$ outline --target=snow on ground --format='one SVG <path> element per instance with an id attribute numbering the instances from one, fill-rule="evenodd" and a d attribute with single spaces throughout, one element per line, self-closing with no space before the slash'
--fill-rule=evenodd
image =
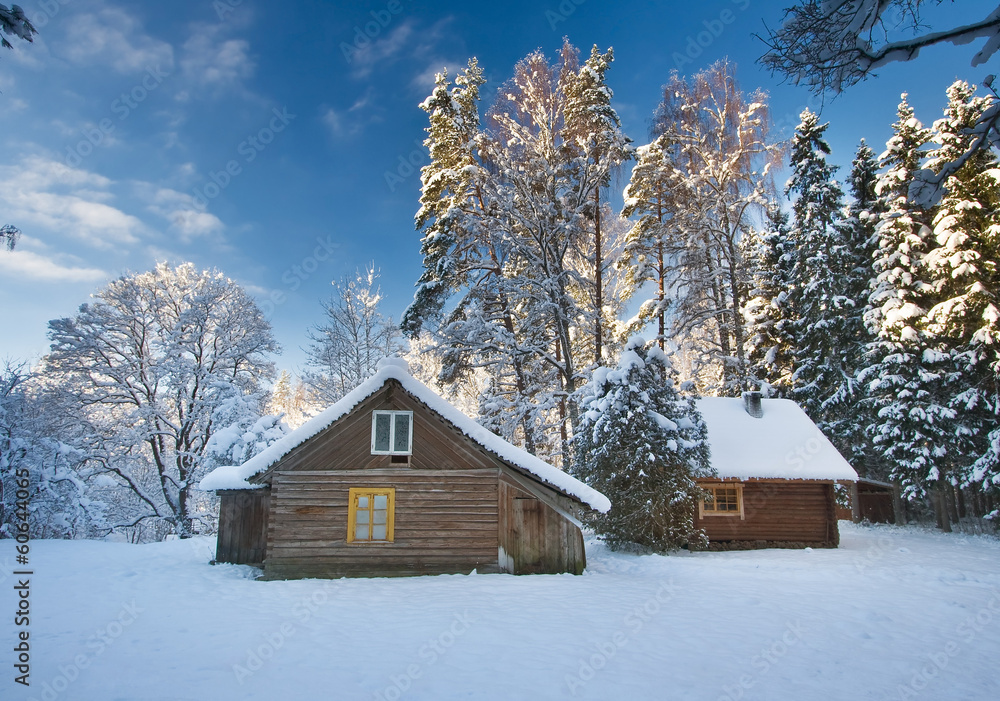
<path id="1" fill-rule="evenodd" d="M 0 541 L 0 606 L 4 612 L 0 647 L 0 698 L 153 701 L 252 699 L 282 700 L 511 699 L 931 699 L 1000 699 L 1000 541 L 896 527 L 859 527 L 842 522 L 842 547 L 837 550 L 776 550 L 648 556 L 611 553 L 594 540 L 587 543 L 590 565 L 584 576 L 461 575 L 394 579 L 258 582 L 251 567 L 207 564 L 215 542 L 206 538 L 138 546 L 108 542 L 41 541 L 31 544 L 31 689 L 14 684 L 14 543 Z"/>

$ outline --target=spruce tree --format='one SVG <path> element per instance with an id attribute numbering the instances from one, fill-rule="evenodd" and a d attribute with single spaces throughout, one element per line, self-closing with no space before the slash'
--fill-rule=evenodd
<path id="1" fill-rule="evenodd" d="M 611 498 L 613 506 L 607 514 L 596 514 L 591 524 L 613 549 L 634 548 L 662 553 L 685 545 L 702 546 L 706 543 L 704 533 L 694 528 L 694 514 L 700 490 L 693 479 L 711 474 L 706 427 L 691 398 L 681 398 L 671 380 L 662 379 L 673 375 L 667 356 L 654 344 L 647 349 L 644 339 L 635 336 L 626 344 L 615 369 L 598 368 L 584 391 L 579 432 L 575 440 L 577 455 L 575 475 Z"/>
<path id="2" fill-rule="evenodd" d="M 991 151 L 979 150 L 945 181 L 945 191 L 933 219 L 937 247 L 927 255 L 928 274 L 936 303 L 928 312 L 928 329 L 942 345 L 954 370 L 955 381 L 949 389 L 950 404 L 956 414 L 952 438 L 955 447 L 956 479 L 990 488 L 997 482 L 996 454 L 987 443 L 987 433 L 998 432 L 997 373 L 1000 368 L 1000 305 L 996 298 L 1000 277 L 997 268 L 1000 240 L 1000 192 L 997 187 L 997 156 Z M 986 99 L 975 96 L 975 88 L 960 80 L 947 89 L 949 101 L 944 117 L 934 123 L 934 140 L 938 145 L 931 153 L 927 166 L 936 172 L 968 150 L 974 137 L 971 131 L 989 105 Z M 971 473 L 966 469 L 979 457 L 985 457 Z"/>
<path id="3" fill-rule="evenodd" d="M 747 263 L 750 288 L 743 314 L 747 321 L 747 356 L 752 387 L 759 387 L 769 396 L 787 396 L 791 388 L 792 356 L 795 341 L 792 331 L 793 317 L 792 272 L 797 252 L 789 236 L 789 216 L 776 205 L 768 209 L 767 227 L 762 230 L 753 230 L 742 242 L 743 256 Z"/>
<path id="4" fill-rule="evenodd" d="M 856 412 L 855 374 L 857 362 L 858 331 L 851 322 L 857 319 L 862 300 L 852 298 L 847 273 L 854 269 L 854 261 L 840 224 L 843 192 L 834 178 L 836 168 L 825 161 L 830 149 L 823 136 L 828 125 L 820 125 L 816 115 L 805 109 L 792 141 L 791 165 L 793 173 L 786 187 L 786 196 L 794 196 L 791 237 L 796 246 L 796 258 L 791 273 L 794 348 L 793 353 L 792 396 L 834 444 L 847 453 L 854 440 L 850 419 Z"/>
<path id="5" fill-rule="evenodd" d="M 576 153 L 572 166 L 577 172 L 581 188 L 592 189 L 592 206 L 583 208 L 584 214 L 592 221 L 592 253 L 593 277 L 587 282 L 589 303 L 585 305 L 593 321 L 594 335 L 594 365 L 601 365 L 605 341 L 605 327 L 613 324 L 614 318 L 604 319 L 608 307 L 605 302 L 607 258 L 604 254 L 608 243 L 606 214 L 601 204 L 601 191 L 610 184 L 611 173 L 632 157 L 631 140 L 622 132 L 620 119 L 611 104 L 613 94 L 606 81 L 606 74 L 614 60 L 612 48 L 603 53 L 594 45 L 589 56 L 572 80 L 567 81 L 564 114 L 566 132 L 566 149 Z"/>
<path id="6" fill-rule="evenodd" d="M 874 262 L 878 247 L 876 228 L 885 207 L 885 201 L 876 192 L 878 177 L 878 160 L 874 151 L 862 139 L 856 152 L 849 179 L 850 203 L 844 208 L 840 229 L 844 244 L 843 267 L 840 271 L 845 297 L 853 302 L 852 306 L 844 311 L 843 327 L 844 335 L 845 366 L 851 377 L 855 378 L 865 366 L 867 348 L 874 339 L 863 320 L 869 308 L 868 296 L 874 275 Z M 840 416 L 835 443 L 840 451 L 862 476 L 878 477 L 885 472 L 867 430 L 872 420 L 865 412 L 866 403 L 863 384 L 849 385 L 845 383 L 844 388 L 850 386 L 852 393 L 840 396 L 844 410 Z"/>
<path id="7" fill-rule="evenodd" d="M 869 309 L 864 320 L 875 339 L 869 346 L 869 364 L 861 373 L 872 409 L 873 422 L 869 430 L 888 467 L 887 477 L 902 484 L 906 498 L 924 498 L 930 489 L 942 486 L 947 472 L 943 469 L 951 454 L 951 443 L 948 427 L 955 417 L 941 384 L 948 376 L 947 358 L 926 327 L 926 316 L 934 301 L 925 258 L 935 243 L 930 225 L 932 213 L 910 203 L 906 197 L 915 174 L 921 167 L 930 133 L 917 119 L 903 94 L 892 135 L 880 159 L 883 170 L 875 190 L 888 202 L 877 228 L 878 246 Z"/>

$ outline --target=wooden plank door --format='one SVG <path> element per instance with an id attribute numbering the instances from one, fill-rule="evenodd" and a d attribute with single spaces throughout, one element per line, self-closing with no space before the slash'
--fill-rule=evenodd
<path id="1" fill-rule="evenodd" d="M 545 530 L 544 506 L 538 499 L 517 497 L 513 501 L 513 547 L 514 573 L 519 574 L 541 573 L 545 571 L 545 544 L 544 540 Z"/>

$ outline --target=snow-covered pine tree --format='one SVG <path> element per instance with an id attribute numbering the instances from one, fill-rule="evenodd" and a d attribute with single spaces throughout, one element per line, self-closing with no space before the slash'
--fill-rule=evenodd
<path id="1" fill-rule="evenodd" d="M 207 443 L 205 452 L 214 465 L 240 465 L 261 452 L 273 443 L 287 435 L 292 430 L 284 423 L 282 415 L 259 415 L 260 403 L 253 397 L 234 397 L 217 407 L 214 414 L 220 429 L 215 432 Z"/>
<path id="2" fill-rule="evenodd" d="M 291 406 L 293 391 L 291 375 L 288 370 L 282 369 L 272 388 L 268 408 L 271 412 L 276 414 L 285 412 L 287 407 Z"/>
<path id="3" fill-rule="evenodd" d="M 851 200 L 843 211 L 840 227 L 845 246 L 844 253 L 843 285 L 845 296 L 854 302 L 853 308 L 844 311 L 844 320 L 847 367 L 852 368 L 855 379 L 867 363 L 867 348 L 874 339 L 864 320 L 870 306 L 868 299 L 875 274 L 873 267 L 878 247 L 876 228 L 885 209 L 885 200 L 876 193 L 878 178 L 878 158 L 863 138 L 856 152 L 849 179 Z M 864 385 L 858 382 L 848 411 L 842 415 L 836 446 L 862 476 L 877 478 L 886 477 L 885 466 L 866 431 L 873 418 L 865 411 L 870 405 L 865 396 Z"/>
<path id="4" fill-rule="evenodd" d="M 795 340 L 792 334 L 793 313 L 792 302 L 792 271 L 796 258 L 796 249 L 789 237 L 789 216 L 776 205 L 769 207 L 766 229 L 753 229 L 741 242 L 749 284 L 748 299 L 743 311 L 747 326 L 747 351 L 748 373 L 752 388 L 760 387 L 769 396 L 786 397 L 790 391 L 793 368 L 792 357 Z"/>
<path id="5" fill-rule="evenodd" d="M 453 89 L 443 74 L 423 107 L 431 115 L 428 144 L 432 162 L 422 170 L 423 191 L 416 225 L 423 230 L 424 270 L 413 302 L 404 315 L 403 327 L 411 337 L 427 326 L 441 351 L 443 380 L 465 377 L 473 370 L 486 367 L 500 380 L 486 390 L 508 393 L 483 402 L 483 407 L 509 407 L 519 422 L 520 436 L 504 436 L 541 455 L 552 443 L 551 428 L 564 446 L 576 424 L 575 392 L 595 355 L 598 318 L 610 307 L 603 298 L 608 285 L 596 283 L 597 271 L 606 268 L 603 257 L 594 252 L 599 193 L 627 141 L 619 134 L 603 75 L 611 56 L 597 52 L 581 67 L 576 49 L 565 41 L 557 61 L 551 62 L 538 50 L 520 61 L 486 116 L 488 128 L 480 129 L 476 107 L 482 74 L 473 62 Z M 550 407 L 545 417 L 536 419 L 538 407 Z M 569 451 L 549 455 L 569 462 Z"/>
<path id="6" fill-rule="evenodd" d="M 601 204 L 601 191 L 610 184 L 611 174 L 633 155 L 630 140 L 622 131 L 620 119 L 611 104 L 613 94 L 606 81 L 606 75 L 614 59 L 612 48 L 603 53 L 594 45 L 589 56 L 572 79 L 567 82 L 564 112 L 566 147 L 575 152 L 572 167 L 576 170 L 581 189 L 592 191 L 592 205 L 583 209 L 592 222 L 592 239 L 586 248 L 592 249 L 592 279 L 588 280 L 589 294 L 585 295 L 594 330 L 593 361 L 595 366 L 602 364 L 607 325 L 615 319 L 606 319 L 605 288 L 606 270 L 609 264 L 605 254 L 607 246 L 606 229 L 607 214 Z"/>
<path id="7" fill-rule="evenodd" d="M 307 399 L 309 388 L 301 378 L 293 382 L 293 377 L 288 370 L 282 370 L 272 388 L 270 398 L 267 403 L 266 410 L 267 414 L 283 416 L 283 421 L 293 430 L 302 425 L 313 413 Z M 320 410 L 326 408 L 326 405 L 315 407 Z"/>
<path id="8" fill-rule="evenodd" d="M 82 456 L 64 441 L 71 440 L 72 428 L 60 423 L 60 412 L 53 410 L 53 399 L 38 373 L 29 372 L 25 364 L 7 360 L 0 367 L 0 538 L 14 538 L 20 523 L 28 522 L 32 538 L 82 538 L 105 534 L 99 528 L 104 505 L 87 494 L 87 485 L 75 471 Z"/>
<path id="9" fill-rule="evenodd" d="M 470 271 L 480 257 L 490 259 L 499 267 L 500 253 L 492 246 L 483 223 L 488 204 L 482 185 L 486 175 L 480 164 L 476 142 L 479 135 L 479 89 L 486 81 L 474 57 L 458 75 L 453 87 L 446 72 L 436 74 L 436 84 L 431 94 L 420 106 L 429 116 L 428 138 L 424 141 L 432 161 L 421 169 L 422 191 L 415 226 L 424 232 L 421 247 L 424 268 L 413 301 L 404 313 L 401 326 L 408 335 L 417 335 L 425 324 L 432 327 L 439 321 L 449 297 L 467 283 Z M 479 256 L 484 247 L 488 255 Z"/>
<path id="10" fill-rule="evenodd" d="M 856 281 L 864 251 L 851 250 L 842 221 L 843 191 L 834 178 L 836 168 L 825 161 L 831 150 L 823 137 L 828 125 L 821 125 L 816 115 L 807 109 L 803 112 L 792 143 L 791 165 L 793 173 L 786 188 L 786 195 L 795 195 L 791 236 L 796 245 L 796 261 L 792 273 L 793 304 L 795 319 L 792 325 L 795 342 L 791 395 L 849 461 L 859 458 L 853 454 L 865 444 L 862 427 L 857 420 L 860 391 L 856 384 L 856 375 L 861 364 L 866 335 L 863 324 L 864 293 Z"/>
<path id="11" fill-rule="evenodd" d="M 614 549 L 633 548 L 662 552 L 688 545 L 699 547 L 706 543 L 704 533 L 694 528 L 694 517 L 699 491 L 694 478 L 711 475 L 706 427 L 691 398 L 682 398 L 677 392 L 668 358 L 655 344 L 648 348 L 642 337 L 634 337 L 625 345 L 616 368 L 597 368 L 584 391 L 580 429 L 575 441 L 577 456 L 575 475 L 609 497 L 613 505 L 609 513 L 595 516 L 592 523 L 596 532 Z"/>
<path id="12" fill-rule="evenodd" d="M 957 472 L 956 479 L 992 490 L 1000 483 L 996 454 L 990 446 L 1000 437 L 1000 408 L 997 394 L 1000 371 L 1000 304 L 997 299 L 1000 281 L 997 263 L 1000 258 L 1000 171 L 995 153 L 986 149 L 975 151 L 965 164 L 945 181 L 945 191 L 933 219 L 937 247 L 927 255 L 926 262 L 936 304 L 928 311 L 928 330 L 943 344 L 958 375 L 950 400 L 956 414 L 954 442 Z M 959 80 L 947 88 L 948 102 L 944 117 L 934 123 L 934 141 L 939 145 L 931 151 L 927 167 L 936 172 L 969 151 L 975 126 L 989 107 L 988 99 L 976 96 L 974 88 Z M 972 473 L 963 470 L 981 457 Z"/>
<path id="13" fill-rule="evenodd" d="M 451 85 L 446 73 L 438 74 L 433 92 L 420 106 L 430 115 L 426 142 L 432 162 L 422 168 L 421 206 L 416 216 L 416 227 L 424 232 L 421 249 L 424 267 L 412 304 L 405 310 L 401 326 L 412 339 L 427 331 L 434 340 L 441 363 L 438 379 L 445 384 L 463 381 L 483 366 L 503 381 L 491 386 L 504 392 L 488 404 L 511 406 L 514 430 L 501 434 L 535 454 L 546 441 L 543 430 L 533 420 L 534 397 L 528 388 L 534 384 L 525 365 L 540 351 L 549 353 L 543 337 L 546 328 L 531 308 L 518 305 L 517 262 L 512 260 L 511 242 L 494 220 L 495 213 L 502 208 L 498 184 L 491 180 L 482 151 L 483 139 L 478 110 L 480 87 L 486 82 L 474 57 Z M 525 324 L 524 310 L 531 312 Z"/>
<path id="14" fill-rule="evenodd" d="M 866 394 L 872 406 L 873 425 L 868 429 L 887 464 L 889 478 L 902 484 L 905 498 L 917 499 L 946 484 L 953 445 L 950 428 L 955 418 L 944 387 L 949 375 L 948 358 L 926 327 L 926 316 L 934 301 L 925 258 L 935 244 L 930 226 L 933 214 L 911 204 L 907 198 L 910 185 L 926 154 L 924 147 L 932 134 L 916 118 L 904 94 L 884 153 L 880 157 L 882 172 L 875 192 L 886 199 L 887 208 L 877 226 L 878 250 L 874 263 L 875 276 L 865 320 L 875 339 L 869 346 L 868 363 L 858 378 L 866 384 Z M 947 525 L 947 517 L 935 499 L 939 517 Z"/>

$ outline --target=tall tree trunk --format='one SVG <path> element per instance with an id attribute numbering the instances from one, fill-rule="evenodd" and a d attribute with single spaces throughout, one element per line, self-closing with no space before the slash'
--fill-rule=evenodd
<path id="1" fill-rule="evenodd" d="M 594 364 L 599 367 L 602 363 L 602 342 L 603 284 L 603 269 L 600 199 L 600 189 L 596 188 L 594 193 L 595 213 L 595 283 L 596 287 L 595 302 L 596 311 L 595 326 L 595 349 Z"/>
<path id="2" fill-rule="evenodd" d="M 952 523 L 959 524 L 959 515 L 958 504 L 956 494 L 956 490 L 952 484 L 948 484 L 946 490 L 948 510 Z"/>
<path id="3" fill-rule="evenodd" d="M 572 354 L 571 333 L 566 292 L 561 281 L 556 292 L 558 299 L 553 299 L 555 311 L 555 326 L 557 333 L 557 343 L 562 346 L 562 357 L 560 369 L 563 377 L 569 423 L 570 441 L 575 434 L 578 423 L 578 410 L 574 396 L 576 389 L 576 370 Z M 572 456 L 568 451 L 564 456 L 564 469 L 568 471 L 572 468 Z"/>
<path id="4" fill-rule="evenodd" d="M 736 373 L 737 386 L 741 392 L 750 389 L 746 385 L 746 367 L 744 345 L 743 320 L 740 310 L 741 300 L 739 286 L 737 258 L 738 254 L 735 242 L 735 236 L 729 236 L 729 260 L 728 273 L 732 303 L 732 318 L 733 340 L 736 353 L 736 360 L 737 364 Z"/>
<path id="5" fill-rule="evenodd" d="M 525 375 L 520 357 L 515 354 L 512 358 L 512 364 L 515 374 L 515 383 L 519 399 L 527 399 Z M 524 449 L 533 455 L 537 452 L 533 434 L 533 428 L 528 417 L 523 415 L 520 419 L 524 436 Z M 514 331 L 514 326 L 508 303 L 505 295 L 501 294 L 500 299 L 503 311 L 504 326 L 511 338 L 515 338 Z"/>
<path id="6" fill-rule="evenodd" d="M 947 485 L 944 479 L 939 479 L 933 491 L 933 500 L 938 527 L 944 532 L 948 533 L 952 532 L 951 522 L 949 516 L 949 510 L 947 506 Z"/>
<path id="7" fill-rule="evenodd" d="M 559 412 L 560 444 L 560 449 L 563 456 L 563 462 L 566 466 L 566 458 L 569 454 L 569 436 L 566 425 L 567 415 L 567 409 L 565 391 L 565 384 L 561 375 L 559 380 L 563 393 L 559 400 L 558 408 Z M 557 339 L 555 350 L 556 361 L 561 363 L 561 346 Z"/>
<path id="8" fill-rule="evenodd" d="M 659 235 L 657 243 L 657 266 L 658 282 L 657 299 L 659 312 L 658 313 L 658 344 L 661 351 L 665 349 L 665 311 L 663 307 L 665 296 L 665 270 L 663 244 L 663 233 L 662 229 L 663 219 L 663 213 L 662 198 L 658 202 L 658 209 Z"/>

